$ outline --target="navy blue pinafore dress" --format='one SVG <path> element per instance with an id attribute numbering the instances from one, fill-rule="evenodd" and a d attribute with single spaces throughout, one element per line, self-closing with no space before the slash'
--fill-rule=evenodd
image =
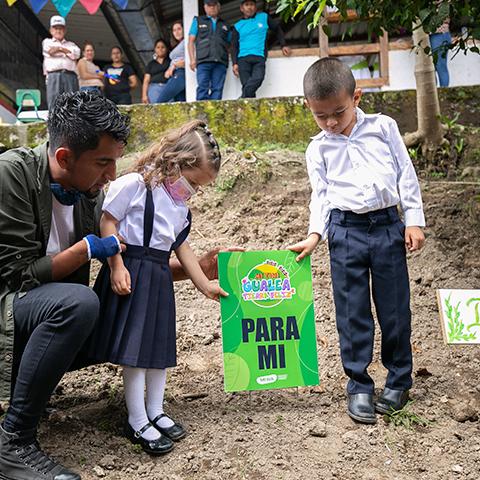
<path id="1" fill-rule="evenodd" d="M 94 289 L 100 299 L 100 316 L 92 339 L 90 355 L 96 362 L 108 362 L 124 366 L 161 369 L 176 366 L 176 321 L 175 302 L 172 276 L 169 266 L 171 251 L 179 247 L 186 239 L 189 233 L 191 224 L 191 215 L 188 211 L 188 224 L 178 236 L 169 251 L 165 251 L 149 247 L 153 229 L 154 215 L 154 204 L 151 190 L 147 189 L 144 215 L 143 238 L 143 246 L 127 245 L 127 249 L 122 255 L 125 265 L 131 276 L 131 294 L 122 296 L 115 294 L 111 288 L 110 269 L 106 261 L 102 267 L 97 278 Z"/>

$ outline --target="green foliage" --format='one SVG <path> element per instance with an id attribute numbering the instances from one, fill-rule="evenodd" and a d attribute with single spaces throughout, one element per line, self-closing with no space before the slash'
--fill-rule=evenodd
<path id="1" fill-rule="evenodd" d="M 234 175 L 233 176 L 229 176 L 224 178 L 217 177 L 215 184 L 216 189 L 220 192 L 224 192 L 229 191 L 233 189 L 238 179 L 238 176 Z"/>
<path id="2" fill-rule="evenodd" d="M 380 2 L 375 0 L 268 0 L 277 4 L 277 11 L 285 21 L 306 17 L 309 28 L 318 26 L 322 13 L 326 6 L 336 7 L 342 17 L 346 20 L 349 9 L 355 9 L 360 19 L 368 20 L 367 25 L 369 38 L 374 34 L 378 36 L 383 34 L 382 28 L 389 32 L 395 31 L 400 27 L 411 29 L 413 24 L 418 21 L 426 32 L 434 32 L 447 18 L 459 20 L 462 26 L 466 27 L 466 34 L 456 39 L 449 48 L 457 53 L 461 51 L 465 52 L 480 53 L 478 46 L 474 40 L 480 38 L 480 2 L 468 0 L 444 1 L 440 3 L 430 0 L 404 0 L 400 2 L 396 0 L 385 0 Z M 429 47 L 425 46 L 424 49 L 427 54 L 431 52 Z M 328 29 L 324 29 L 329 36 Z"/>
<path id="3" fill-rule="evenodd" d="M 416 426 L 428 426 L 432 424 L 432 422 L 425 418 L 417 414 L 410 410 L 410 408 L 413 403 L 410 399 L 403 408 L 399 410 L 395 410 L 392 408 L 390 412 L 386 413 L 384 416 L 385 421 L 392 424 L 395 427 L 402 427 L 411 430 Z"/>
<path id="4" fill-rule="evenodd" d="M 448 329 L 447 333 L 449 342 L 452 343 L 458 341 L 463 341 L 468 342 L 476 339 L 476 335 L 473 333 L 467 334 L 465 331 L 465 326 L 463 322 L 460 317 L 460 313 L 459 309 L 460 301 L 454 306 L 450 302 L 451 294 L 445 299 L 445 314 L 448 320 Z"/>

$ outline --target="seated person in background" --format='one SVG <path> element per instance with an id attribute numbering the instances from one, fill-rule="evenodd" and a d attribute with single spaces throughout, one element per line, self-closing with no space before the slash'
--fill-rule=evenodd
<path id="1" fill-rule="evenodd" d="M 105 96 L 116 104 L 123 104 L 128 105 L 132 103 L 130 91 L 137 86 L 137 78 L 133 69 L 130 65 L 123 62 L 123 53 L 120 47 L 114 46 L 111 51 L 111 57 L 112 63 L 104 68 L 104 92 Z"/>
<path id="2" fill-rule="evenodd" d="M 185 88 L 185 53 L 184 32 L 182 23 L 178 21 L 172 25 L 172 44 L 174 47 L 170 54 L 170 66 L 164 75 L 168 80 L 165 87 L 160 93 L 158 100 L 159 103 L 163 103 L 173 101 L 186 101 Z"/>
<path id="3" fill-rule="evenodd" d="M 161 39 L 158 39 L 155 44 L 154 49 L 155 51 L 153 60 L 148 63 L 144 77 L 142 88 L 142 102 L 146 104 L 151 103 L 158 103 L 158 98 L 161 91 L 167 81 L 165 74 L 170 65 L 170 60 L 168 56 L 168 47 L 165 41 Z"/>
<path id="4" fill-rule="evenodd" d="M 98 66 L 93 63 L 95 52 L 93 44 L 86 41 L 83 48 L 83 57 L 79 60 L 77 65 L 80 89 L 81 90 L 87 90 L 94 91 L 100 94 L 102 93 L 104 72 L 100 70 Z"/>
<path id="5" fill-rule="evenodd" d="M 66 29 L 66 23 L 64 18 L 58 15 L 50 17 L 50 33 L 52 37 L 44 39 L 42 43 L 42 50 L 44 58 L 43 69 L 46 80 L 47 100 L 48 108 L 50 108 L 57 95 L 66 92 L 77 91 L 79 87 L 76 68 L 76 61 L 80 56 L 80 49 L 76 44 L 65 39 Z"/>
<path id="6" fill-rule="evenodd" d="M 266 42 L 269 28 L 275 32 L 279 43 L 282 47 L 283 54 L 287 56 L 291 53 L 290 49 L 286 46 L 283 32 L 278 21 L 273 20 L 266 12 L 257 12 L 257 8 L 255 0 L 243 0 L 240 7 L 243 18 L 235 24 L 232 33 L 232 55 L 233 71 L 235 75 L 240 77 L 242 88 L 242 98 L 255 98 L 257 89 L 261 86 L 265 76 L 265 65 L 267 53 Z"/>

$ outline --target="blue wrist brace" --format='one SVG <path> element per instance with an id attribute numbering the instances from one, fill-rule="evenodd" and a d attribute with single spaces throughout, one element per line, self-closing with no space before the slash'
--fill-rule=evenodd
<path id="1" fill-rule="evenodd" d="M 89 256 L 88 254 L 89 259 L 94 258 L 103 261 L 107 258 L 117 254 L 121 252 L 121 247 L 118 239 L 114 234 L 108 237 L 102 238 L 97 237 L 96 235 L 91 234 L 84 237 L 85 242 L 86 240 Z"/>

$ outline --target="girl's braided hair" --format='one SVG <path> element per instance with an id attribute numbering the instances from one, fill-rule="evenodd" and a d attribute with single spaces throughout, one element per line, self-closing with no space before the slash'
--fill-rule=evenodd
<path id="1" fill-rule="evenodd" d="M 193 120 L 176 129 L 170 131 L 159 141 L 150 146 L 146 151 L 141 154 L 132 170 L 142 175 L 146 185 L 153 187 L 158 186 L 168 177 L 180 174 L 180 170 L 198 167 L 204 162 L 215 172 L 220 171 L 221 157 L 219 146 L 215 138 L 204 121 Z"/>

